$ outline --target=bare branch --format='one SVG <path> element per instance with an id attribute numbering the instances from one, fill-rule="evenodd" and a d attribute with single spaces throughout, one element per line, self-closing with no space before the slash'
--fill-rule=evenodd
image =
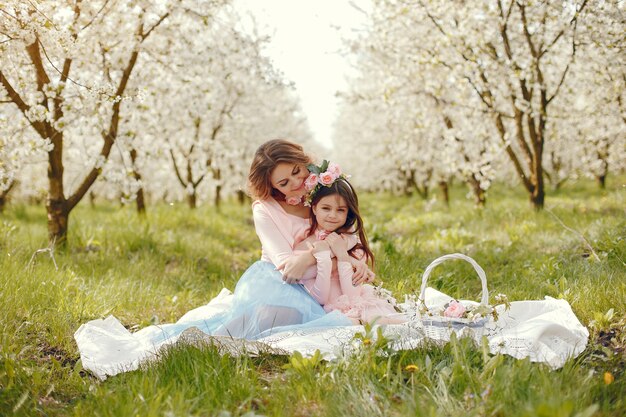
<path id="1" fill-rule="evenodd" d="M 445 36 L 447 36 L 446 32 L 443 28 L 437 21 L 433 15 L 429 12 L 427 7 L 426 6 L 423 2 L 424 1 L 420 1 L 420 4 L 426 13 L 429 18 L 438 30 Z"/>
<path id="2" fill-rule="evenodd" d="M 558 41 L 565 33 L 565 29 L 562 29 L 548 45 L 541 51 L 539 56 L 542 56 L 548 52 Z M 576 12 L 570 21 L 568 25 L 576 25 L 580 14 L 586 6 L 589 0 L 584 0 L 580 7 Z"/>
<path id="3" fill-rule="evenodd" d="M 86 89 L 91 91 L 93 89 L 90 87 L 85 85 L 78 82 L 70 77 L 69 76 L 69 66 L 67 69 L 67 73 L 64 72 L 67 59 L 64 63 L 64 70 L 59 70 L 54 64 L 48 55 L 43 43 L 37 37 L 37 41 L 40 46 L 47 61 L 56 72 L 61 76 L 62 80 L 66 81 L 68 80 L 74 84 L 78 86 Z"/>
<path id="4" fill-rule="evenodd" d="M 46 126 L 43 122 L 39 121 L 31 121 L 26 115 L 31 106 L 25 103 L 19 94 L 12 86 L 9 81 L 0 70 L 0 82 L 3 86 L 7 92 L 11 101 L 16 104 L 19 109 L 24 115 L 31 125 L 43 139 L 48 137 L 47 132 Z"/>
<path id="5" fill-rule="evenodd" d="M 110 0 L 106 0 L 102 6 L 89 22 L 80 29 L 79 32 L 80 32 L 87 28 L 94 23 L 94 22 L 99 16 L 101 12 L 105 9 L 108 4 Z M 80 1 L 81 0 L 79 0 L 77 2 L 77 6 Z"/>
<path id="6" fill-rule="evenodd" d="M 146 33 L 140 33 L 141 39 L 143 41 L 148 37 L 153 30 L 157 27 L 169 16 L 169 12 L 160 17 L 162 18 L 160 18 Z"/>
<path id="7" fill-rule="evenodd" d="M 174 154 L 172 149 L 170 145 L 170 147 L 169 152 L 172 160 L 176 176 L 183 187 L 186 187 L 187 185 L 185 181 L 183 179 L 178 168 Z"/>
<path id="8" fill-rule="evenodd" d="M 6 11 L 5 9 L 1 8 L 0 7 L 0 12 L 3 13 L 11 18 L 20 22 L 19 18 L 18 17 L 11 14 Z"/>
<path id="9" fill-rule="evenodd" d="M 577 19 L 573 19 L 570 23 L 573 23 L 574 26 L 572 36 L 572 54 L 570 60 L 567 65 L 564 71 L 554 92 L 551 97 L 546 99 L 546 106 L 549 105 L 552 101 L 558 94 L 562 86 L 569 71 L 571 64 L 574 62 L 576 53 L 576 37 L 578 21 Z M 580 13 L 586 4 L 586 0 L 579 10 Z"/>
<path id="10" fill-rule="evenodd" d="M 526 14 L 526 7 L 520 4 L 521 3 L 517 3 L 518 7 L 520 10 L 522 25 L 524 32 L 525 37 L 530 50 L 531 54 L 535 59 L 539 60 L 539 55 L 532 39 L 532 36 L 529 31 L 527 19 Z"/>
<path id="11" fill-rule="evenodd" d="M 28 2 L 33 9 L 47 20 L 47 23 L 49 23 L 57 30 L 59 30 L 57 26 L 55 25 L 53 20 L 48 17 L 47 15 L 37 8 L 35 4 L 30 0 L 28 0 Z"/>

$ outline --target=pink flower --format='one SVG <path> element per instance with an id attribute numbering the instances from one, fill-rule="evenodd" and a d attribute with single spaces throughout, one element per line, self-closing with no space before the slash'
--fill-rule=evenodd
<path id="1" fill-rule="evenodd" d="M 339 165 L 335 163 L 330 163 L 328 167 L 326 172 L 328 172 L 334 175 L 336 180 L 342 173 L 341 169 Z"/>
<path id="2" fill-rule="evenodd" d="M 447 308 L 445 310 L 443 314 L 445 317 L 449 317 L 458 318 L 462 317 L 466 310 L 466 309 L 462 304 L 455 300 L 451 300 Z"/>
<path id="3" fill-rule="evenodd" d="M 318 240 L 325 240 L 332 232 L 321 229 L 318 229 L 316 232 L 316 236 Z"/>
<path id="4" fill-rule="evenodd" d="M 287 204 L 295 206 L 301 203 L 301 196 L 290 196 L 292 197 L 287 197 L 285 201 L 286 201 Z"/>
<path id="5" fill-rule="evenodd" d="M 305 181 L 305 188 L 308 192 L 314 189 L 318 182 L 318 177 L 315 173 L 311 173 Z"/>
<path id="6" fill-rule="evenodd" d="M 337 177 L 331 173 L 327 171 L 325 172 L 320 174 L 319 181 L 322 185 L 328 186 L 332 184 L 335 180 Z"/>

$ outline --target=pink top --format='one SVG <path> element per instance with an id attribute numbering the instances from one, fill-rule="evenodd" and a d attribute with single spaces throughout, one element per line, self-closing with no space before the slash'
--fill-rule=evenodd
<path id="1" fill-rule="evenodd" d="M 281 205 L 272 198 L 265 200 L 257 200 L 252 204 L 254 225 L 262 247 L 262 253 L 261 260 L 272 263 L 277 266 L 284 262 L 292 255 L 296 240 L 302 238 L 310 226 L 309 218 L 302 218 L 298 216 L 287 213 Z"/>

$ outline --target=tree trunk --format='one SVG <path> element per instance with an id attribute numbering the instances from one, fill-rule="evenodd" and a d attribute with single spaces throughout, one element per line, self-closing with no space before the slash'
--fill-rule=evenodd
<path id="1" fill-rule="evenodd" d="M 7 189 L 1 192 L 0 193 L 0 213 L 4 212 L 5 207 L 8 199 L 8 196 L 11 191 L 14 187 L 16 183 L 16 181 L 11 181 L 11 182 Z"/>
<path id="2" fill-rule="evenodd" d="M 51 138 L 54 146 L 48 153 L 48 168 L 47 172 L 49 185 L 46 203 L 48 222 L 48 234 L 49 242 L 58 245 L 65 246 L 67 238 L 67 231 L 70 211 L 70 207 L 64 193 L 64 187 L 63 178 L 64 174 L 63 157 L 63 137 L 62 133 L 58 133 Z"/>
<path id="3" fill-rule="evenodd" d="M 142 187 L 138 190 L 136 198 L 136 204 L 137 210 L 139 215 L 145 216 L 146 212 L 145 201 L 143 187 Z"/>
<path id="4" fill-rule="evenodd" d="M 246 193 L 242 190 L 241 189 L 237 191 L 237 197 L 238 203 L 243 206 L 246 200 Z"/>
<path id="5" fill-rule="evenodd" d="M 443 198 L 446 205 L 447 206 L 449 207 L 450 203 L 449 194 L 449 186 L 447 181 L 440 181 L 439 184 L 440 189 L 442 193 Z"/>
<path id="6" fill-rule="evenodd" d="M 192 193 L 187 194 L 187 201 L 190 208 L 191 209 L 195 209 L 197 206 L 197 199 L 196 190 L 194 189 Z"/>
<path id="7" fill-rule="evenodd" d="M 603 152 L 597 152 L 598 157 L 602 162 L 602 173 L 597 175 L 596 176 L 600 189 L 605 189 L 606 185 L 606 178 L 608 175 L 609 166 L 608 161 L 608 146 L 607 144 Z"/>
<path id="8" fill-rule="evenodd" d="M 143 186 L 142 186 L 137 190 L 136 200 L 136 204 L 137 210 L 139 215 L 145 216 L 146 212 L 144 193 Z M 133 168 L 133 176 L 136 181 L 140 183 L 142 178 L 136 166 L 137 152 L 135 148 L 131 148 L 130 153 L 131 160 Z"/>
<path id="9" fill-rule="evenodd" d="M 534 188 L 530 198 L 535 210 L 541 210 L 544 208 L 545 190 L 543 168 L 542 162 L 543 150 L 543 139 L 533 140 L 535 147 L 533 173 L 531 176 L 531 181 L 534 186 Z M 538 133 L 543 137 L 544 130 L 541 126 Z"/>
<path id="10" fill-rule="evenodd" d="M 55 244 L 53 245 L 62 247 L 66 246 L 67 240 L 67 234 L 70 210 L 68 208 L 67 202 L 64 198 L 60 200 L 56 199 L 56 200 L 49 197 L 46 203 L 46 205 L 48 216 L 48 241 Z"/>
<path id="11" fill-rule="evenodd" d="M 533 192 L 530 197 L 530 201 L 533 206 L 534 209 L 538 211 L 544 208 L 544 204 L 545 194 L 542 192 L 537 191 L 539 192 Z"/>
<path id="12" fill-rule="evenodd" d="M 428 198 L 428 181 L 430 178 L 432 171 L 427 174 L 427 179 L 423 181 L 423 186 L 421 189 L 415 178 L 415 172 L 413 169 L 410 174 L 407 178 L 407 190 L 409 190 L 409 187 L 413 189 L 425 200 Z M 408 193 L 404 192 L 408 195 L 412 195 L 412 192 Z"/>
<path id="13" fill-rule="evenodd" d="M 221 181 L 221 169 L 214 169 L 213 172 L 213 178 L 217 181 L 217 185 L 215 187 L 215 192 L 214 203 L 217 210 L 219 213 L 221 202 L 221 192 L 222 188 Z"/>
<path id="14" fill-rule="evenodd" d="M 214 202 L 216 208 L 218 212 L 220 211 L 221 203 L 221 192 L 222 186 L 220 185 L 216 185 L 215 189 L 215 193 Z"/>
<path id="15" fill-rule="evenodd" d="M 478 181 L 473 173 L 468 179 L 467 183 L 473 193 L 475 198 L 475 202 L 476 206 L 480 207 L 484 207 L 486 204 L 486 198 L 485 193 L 481 186 L 479 181 Z"/>
<path id="16" fill-rule="evenodd" d="M 530 197 L 531 204 L 535 210 L 541 210 L 544 208 L 545 192 L 544 177 L 542 161 L 543 149 L 543 141 L 540 139 L 533 140 L 534 150 L 531 178 L 530 178 L 533 188 Z M 543 135 L 543 129 L 538 129 L 538 134 Z"/>

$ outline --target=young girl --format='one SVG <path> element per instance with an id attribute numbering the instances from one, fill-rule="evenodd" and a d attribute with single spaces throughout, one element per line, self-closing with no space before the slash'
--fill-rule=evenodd
<path id="1" fill-rule="evenodd" d="M 370 323 L 385 324 L 395 324 L 407 321 L 406 316 L 396 311 L 390 302 L 377 296 L 373 287 L 369 285 L 353 285 L 353 270 L 349 257 L 366 260 L 373 265 L 374 257 L 369 247 L 363 228 L 363 223 L 358 208 L 358 199 L 352 187 L 341 172 L 338 166 L 324 162 L 323 167 L 308 166 L 312 173 L 306 183 L 309 190 L 307 201 L 311 207 L 311 226 L 307 232 L 295 246 L 295 251 L 310 250 L 316 259 L 316 265 L 308 268 L 302 278 L 302 284 L 323 307 L 326 312 L 339 310 L 356 324 Z M 360 242 L 355 245 L 350 243 L 352 235 L 358 235 Z"/>

